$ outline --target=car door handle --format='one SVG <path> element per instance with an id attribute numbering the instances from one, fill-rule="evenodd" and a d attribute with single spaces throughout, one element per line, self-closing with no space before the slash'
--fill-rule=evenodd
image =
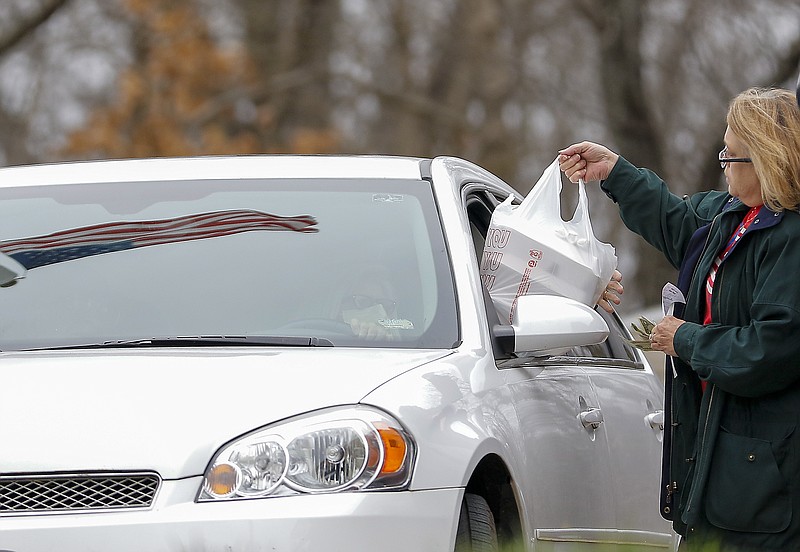
<path id="1" fill-rule="evenodd" d="M 603 416 L 602 411 L 598 408 L 591 407 L 579 413 L 579 419 L 584 427 L 588 430 L 596 431 L 603 422 Z"/>
<path id="2" fill-rule="evenodd" d="M 653 429 L 664 430 L 664 414 L 663 410 L 657 410 L 646 415 L 644 419 L 646 424 Z"/>

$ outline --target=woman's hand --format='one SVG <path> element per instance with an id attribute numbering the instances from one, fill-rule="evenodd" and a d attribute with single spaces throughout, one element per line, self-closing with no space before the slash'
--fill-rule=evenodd
<path id="1" fill-rule="evenodd" d="M 620 296 L 625 291 L 621 283 L 622 275 L 618 270 L 614 270 L 611 279 L 605 289 L 598 302 L 598 306 L 599 306 L 608 313 L 614 313 L 614 305 L 618 305 L 622 302 Z"/>
<path id="2" fill-rule="evenodd" d="M 674 337 L 678 327 L 684 323 L 684 321 L 673 316 L 665 316 L 653 329 L 650 338 L 652 349 L 656 351 L 661 351 L 671 356 L 677 356 L 674 346 Z"/>
<path id="3" fill-rule="evenodd" d="M 619 158 L 619 155 L 613 152 L 604 146 L 594 143 L 585 141 L 570 146 L 560 151 L 558 159 L 560 170 L 564 172 L 571 182 L 576 183 L 581 179 L 587 182 L 597 180 L 605 180 L 608 176 Z"/>

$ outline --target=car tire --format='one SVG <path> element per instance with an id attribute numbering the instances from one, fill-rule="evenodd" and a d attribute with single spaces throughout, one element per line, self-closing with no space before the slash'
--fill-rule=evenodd
<path id="1" fill-rule="evenodd" d="M 498 541 L 494 517 L 485 499 L 480 495 L 465 493 L 461 506 L 458 526 L 456 535 L 455 552 L 498 552 Z"/>

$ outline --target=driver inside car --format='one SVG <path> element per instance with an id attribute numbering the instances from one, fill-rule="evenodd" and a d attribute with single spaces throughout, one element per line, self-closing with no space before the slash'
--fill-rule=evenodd
<path id="1" fill-rule="evenodd" d="M 373 341 L 381 340 L 394 341 L 398 339 L 398 333 L 393 323 L 397 316 L 397 304 L 395 299 L 396 295 L 387 270 L 381 267 L 369 267 L 356 276 L 348 285 L 346 290 L 342 297 L 338 313 L 338 318 L 348 325 L 356 336 L 363 339 Z"/>

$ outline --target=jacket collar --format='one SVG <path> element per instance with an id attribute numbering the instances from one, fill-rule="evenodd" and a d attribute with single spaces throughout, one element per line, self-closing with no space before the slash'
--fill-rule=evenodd
<path id="1" fill-rule="evenodd" d="M 751 231 L 768 228 L 774 226 L 780 222 L 784 216 L 784 212 L 776 212 L 769 209 L 766 205 L 762 205 L 755 219 L 747 231 Z M 730 211 L 735 212 L 739 212 L 749 210 L 749 207 L 742 202 L 738 198 L 731 196 L 723 208 L 722 212 Z"/>

